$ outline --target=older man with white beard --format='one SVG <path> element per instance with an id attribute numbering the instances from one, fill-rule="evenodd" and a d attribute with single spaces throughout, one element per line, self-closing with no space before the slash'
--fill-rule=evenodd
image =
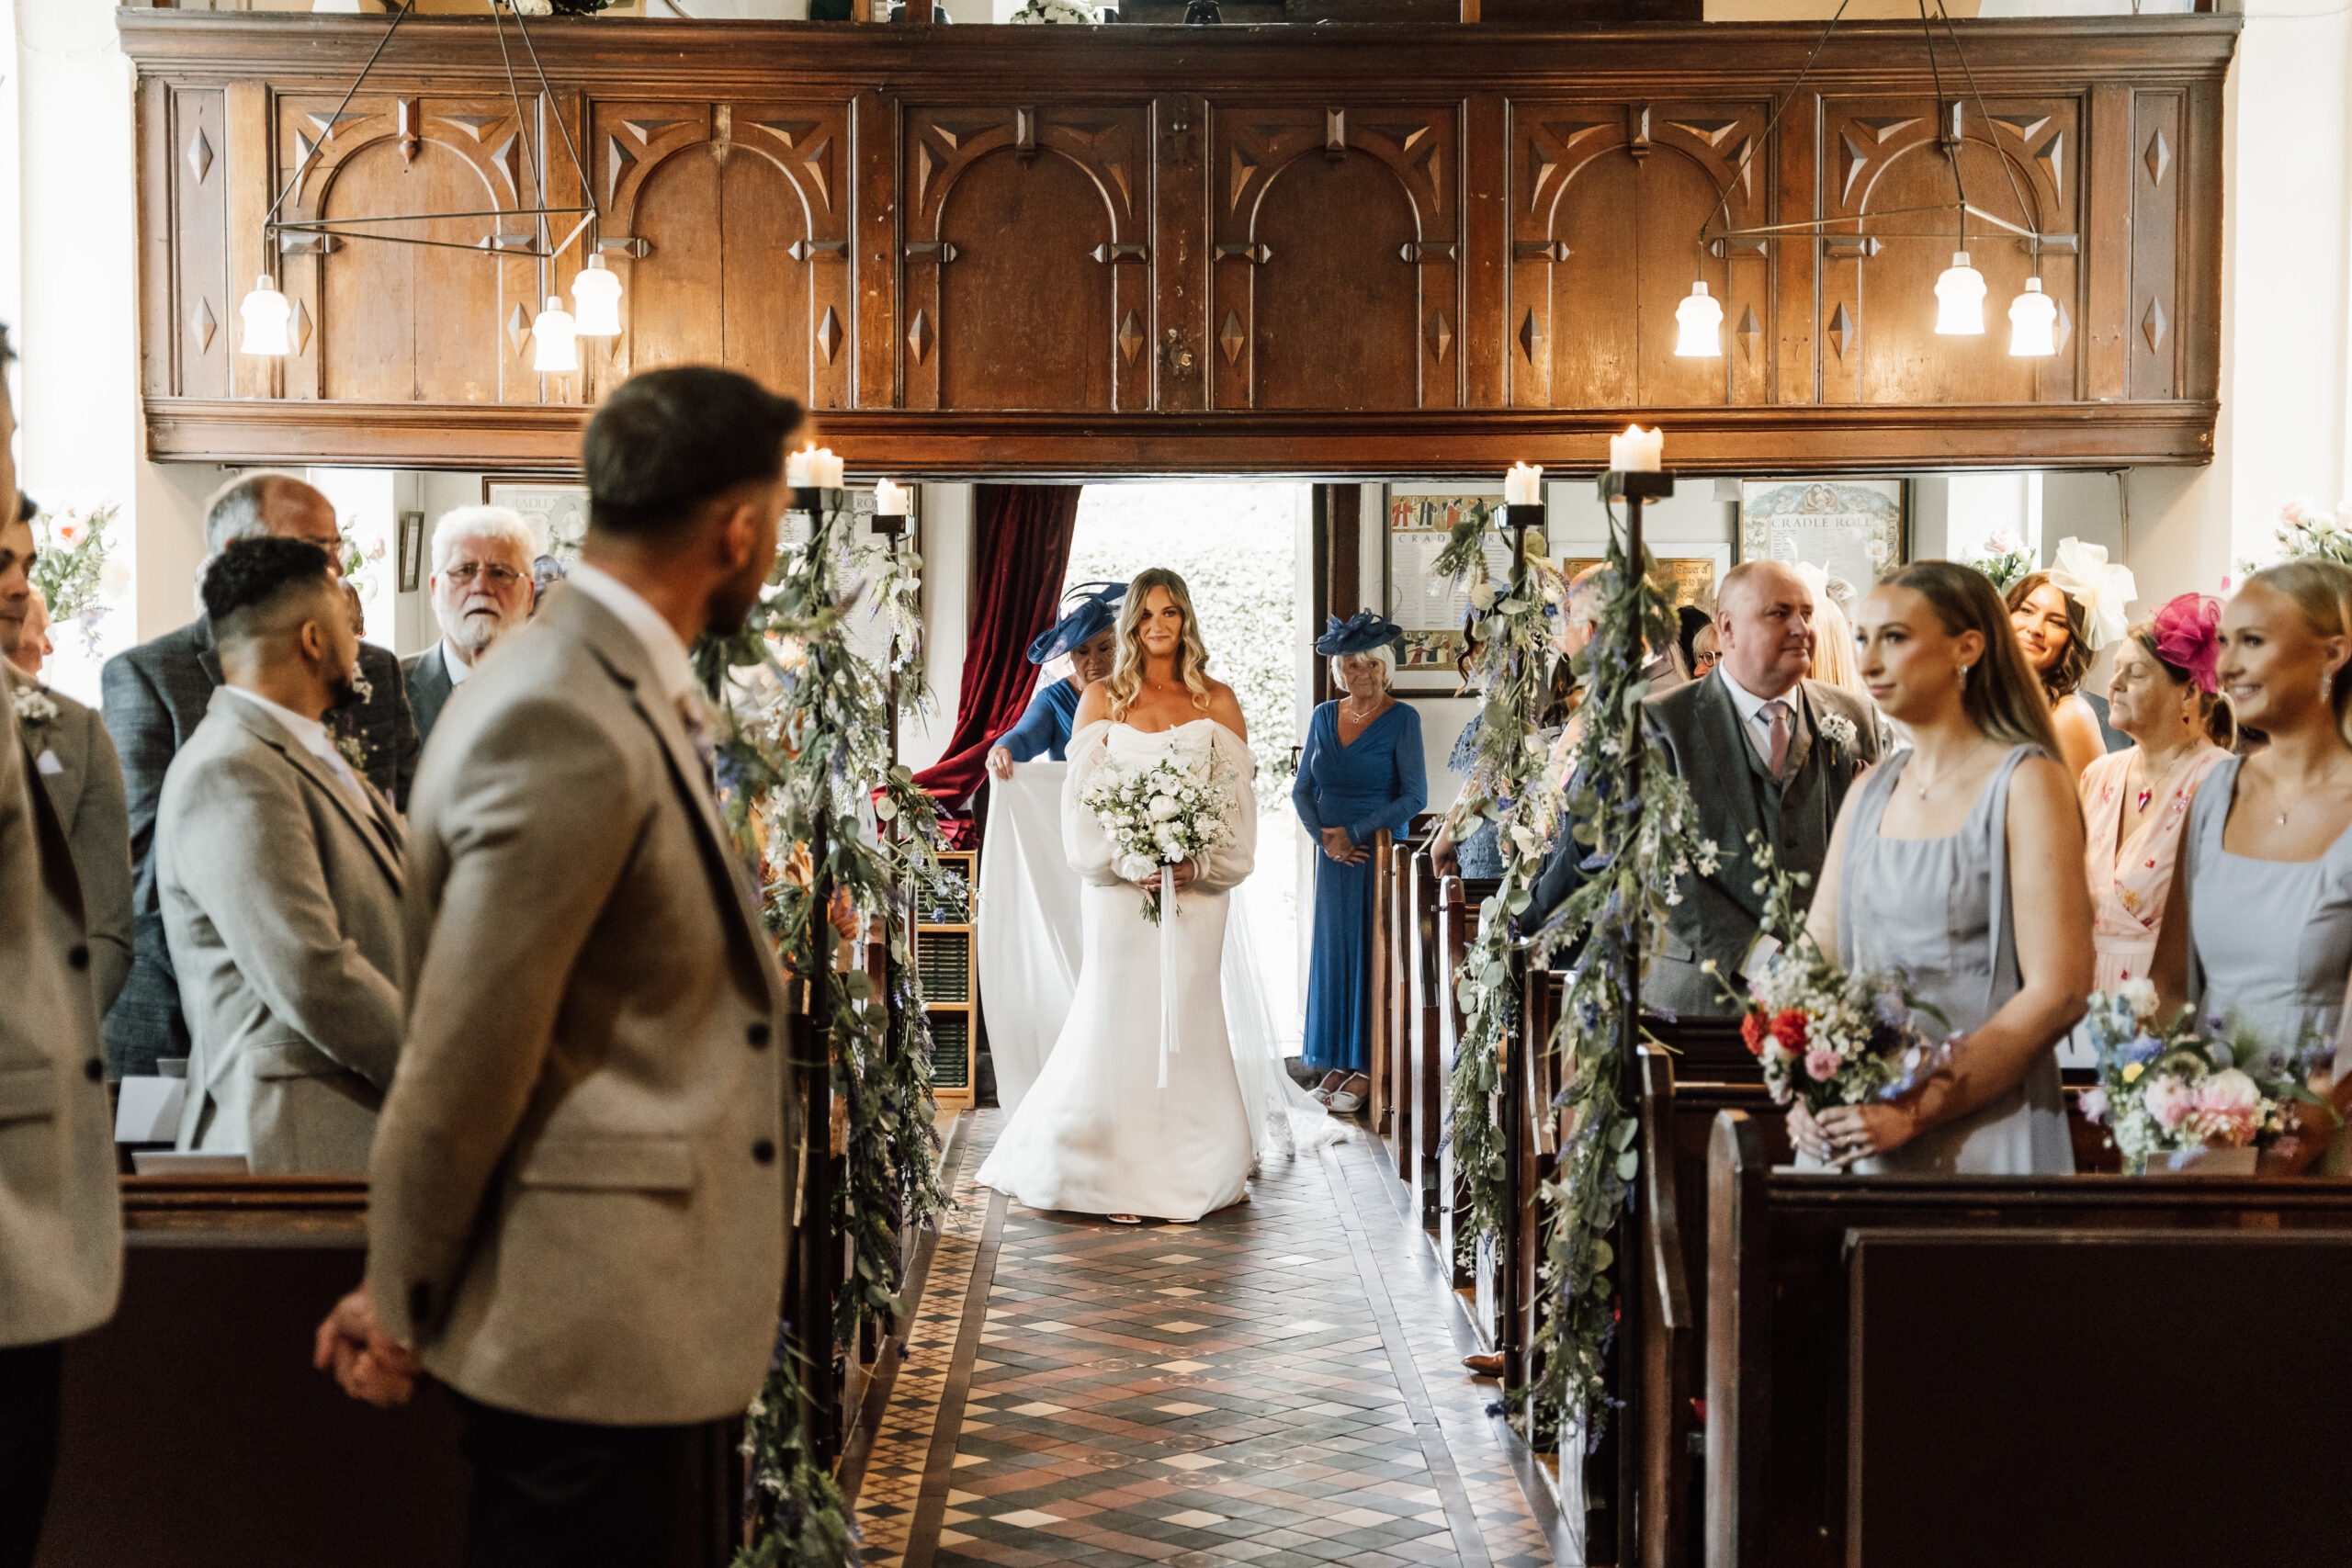
<path id="1" fill-rule="evenodd" d="M 432 648 L 401 662 L 419 733 L 427 739 L 456 685 L 463 682 L 484 654 L 503 637 L 529 619 L 534 598 L 533 562 L 539 551 L 530 526 L 517 512 L 496 505 L 456 509 L 444 516 L 435 536 L 430 600 L 444 637 Z"/>

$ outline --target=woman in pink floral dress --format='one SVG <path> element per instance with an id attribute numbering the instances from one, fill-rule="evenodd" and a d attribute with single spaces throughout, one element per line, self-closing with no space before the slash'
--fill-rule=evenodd
<path id="1" fill-rule="evenodd" d="M 2148 977 L 2191 801 L 2211 769 L 2229 755 L 2221 743 L 2231 737 L 2231 716 L 2216 683 L 2220 601 L 2194 593 L 2171 600 L 2119 644 L 2109 694 L 2111 724 L 2137 742 L 2132 748 L 2098 757 L 2084 771 L 2079 786 L 2087 833 L 2086 867 L 2094 909 L 2095 988 L 2111 993 L 2126 981 Z"/>

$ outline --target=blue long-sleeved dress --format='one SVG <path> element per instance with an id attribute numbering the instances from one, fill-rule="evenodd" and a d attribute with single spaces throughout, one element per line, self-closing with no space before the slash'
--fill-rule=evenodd
<path id="1" fill-rule="evenodd" d="M 1067 761 L 1065 747 L 1073 730 L 1073 720 L 1082 694 L 1071 679 L 1058 679 L 1037 691 L 1017 725 L 997 737 L 993 744 L 1006 747 L 1015 761 L 1031 761 L 1042 754 L 1054 761 Z"/>
<path id="2" fill-rule="evenodd" d="M 1419 716 L 1408 704 L 1395 703 L 1345 746 L 1338 739 L 1338 703 L 1319 705 L 1312 716 L 1292 799 L 1300 819 L 1317 839 L 1313 938 L 1305 1029 L 1305 1055 L 1309 1066 L 1364 1071 L 1369 1060 L 1367 978 L 1372 863 L 1342 864 L 1324 854 L 1318 836 L 1327 826 L 1345 829 L 1352 844 L 1368 845 L 1380 828 L 1402 834 L 1428 800 Z"/>

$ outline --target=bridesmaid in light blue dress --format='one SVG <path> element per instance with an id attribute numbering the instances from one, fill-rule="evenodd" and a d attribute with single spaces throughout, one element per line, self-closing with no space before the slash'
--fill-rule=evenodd
<path id="1" fill-rule="evenodd" d="M 1801 1161 L 1872 1174 L 2033 1174 L 2071 1172 L 2073 1161 L 2055 1057 L 2056 1046 L 2082 1014 L 2093 968 L 2089 891 L 2081 872 L 2084 832 L 2071 777 L 2058 762 L 2048 709 L 1990 581 L 1969 567 L 1931 559 L 1897 570 L 1871 592 L 1856 610 L 1860 674 L 1878 706 L 1914 738 L 1850 792 L 1839 817 L 1808 923 L 1809 934 L 1848 969 L 1903 968 L 1914 993 L 1946 1014 L 1944 1027 L 1922 1014 L 1920 1025 L 1954 1042 L 1948 1058 L 1897 1098 L 1807 1113 L 1800 1101 L 1788 1115 Z"/>
<path id="2" fill-rule="evenodd" d="M 1369 1086 L 1363 1075 L 1369 1061 L 1367 974 L 1373 837 L 1381 828 L 1401 836 L 1428 800 L 1422 740 L 1418 712 L 1388 694 L 1389 646 L 1398 634 L 1395 626 L 1365 611 L 1343 624 L 1335 617 L 1315 650 L 1333 660 L 1334 672 L 1350 695 L 1317 706 L 1312 716 L 1292 799 L 1300 819 L 1317 839 L 1314 919 L 1305 1032 L 1305 1057 L 1309 1066 L 1329 1070 L 1317 1096 L 1342 1115 L 1359 1110 Z"/>

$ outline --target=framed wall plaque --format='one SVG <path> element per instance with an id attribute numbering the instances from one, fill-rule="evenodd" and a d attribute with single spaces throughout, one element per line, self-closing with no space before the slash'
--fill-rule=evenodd
<path id="1" fill-rule="evenodd" d="M 1742 481 L 1739 550 L 1742 560 L 1768 558 L 1794 563 L 1807 560 L 1851 584 L 1858 593 L 1907 559 L 1908 492 L 1905 480 L 1892 478 L 1854 479 L 1783 479 Z"/>
<path id="2" fill-rule="evenodd" d="M 1387 500 L 1385 612 L 1400 628 L 1404 646 L 1398 655 L 1395 689 L 1404 694 L 1451 694 L 1460 686 L 1456 660 L 1465 646 L 1462 628 L 1469 607 L 1468 582 L 1455 583 L 1434 570 L 1453 528 L 1466 519 L 1485 522 L 1504 505 L 1501 491 L 1399 493 L 1392 491 Z M 1509 580 L 1510 546 L 1499 534 L 1488 533 L 1484 542 L 1489 579 L 1498 583 Z"/>
<path id="3" fill-rule="evenodd" d="M 538 531 L 546 552 L 566 561 L 577 559 L 587 525 L 589 491 L 584 485 L 538 480 L 510 481 L 485 478 L 483 484 L 483 502 L 509 507 L 520 513 Z"/>

